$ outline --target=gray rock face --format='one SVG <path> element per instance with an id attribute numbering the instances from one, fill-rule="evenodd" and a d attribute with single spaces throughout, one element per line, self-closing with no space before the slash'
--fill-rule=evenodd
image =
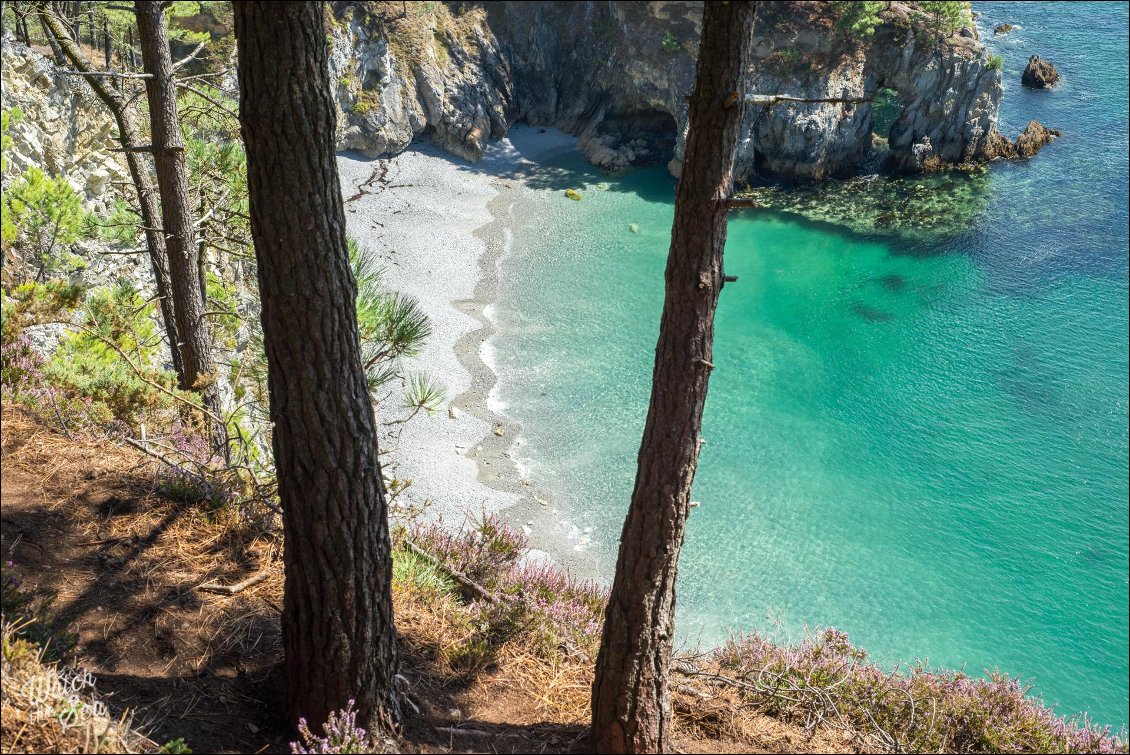
<path id="1" fill-rule="evenodd" d="M 10 166 L 3 185 L 31 166 L 39 167 L 50 175 L 63 175 L 84 198 L 88 209 L 100 211 L 113 199 L 112 181 L 129 181 L 128 173 L 116 155 L 109 151 L 116 146 L 113 135 L 113 123 L 87 86 L 78 79 L 59 75 L 52 62 L 6 35 L 0 60 L 0 73 L 3 83 L 0 105 L 4 110 L 19 108 L 24 114 L 22 121 L 11 128 L 13 147 L 5 154 Z"/>
<path id="2" fill-rule="evenodd" d="M 1059 81 L 1060 75 L 1052 63 L 1042 59 L 1037 55 L 1032 55 L 1022 75 L 1021 82 L 1023 86 L 1033 88 L 1051 88 Z"/>
<path id="3" fill-rule="evenodd" d="M 488 140 L 502 136 L 514 121 L 553 126 L 578 136 L 579 146 L 591 162 L 612 170 L 646 162 L 668 161 L 674 174 L 679 171 L 702 14 L 702 2 L 494 2 L 464 10 L 463 3 L 438 4 L 432 12 L 404 18 L 372 16 L 359 5 L 345 6 L 334 32 L 333 70 L 340 83 L 339 146 L 374 156 L 403 150 L 416 135 L 427 132 L 438 145 L 467 160 L 477 160 Z M 892 2 L 872 38 L 850 40 L 836 30 L 833 3 L 763 3 L 752 44 L 747 98 L 780 93 L 807 100 L 858 100 L 854 102 L 788 102 L 770 106 L 748 102 L 738 162 L 739 174 L 817 180 L 853 170 L 872 149 L 872 98 L 883 88 L 895 90 L 900 108 L 889 135 L 889 166 L 895 170 L 920 171 L 982 160 L 995 132 L 1001 89 L 999 69 L 989 67 L 985 49 L 975 37 L 958 34 L 938 42 L 924 32 L 912 3 Z"/>

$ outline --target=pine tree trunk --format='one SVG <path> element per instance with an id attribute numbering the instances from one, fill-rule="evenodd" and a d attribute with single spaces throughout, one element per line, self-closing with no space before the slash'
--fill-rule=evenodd
<path id="1" fill-rule="evenodd" d="M 348 261 L 343 204 L 334 150 L 336 115 L 330 80 L 322 4 L 313 2 L 235 2 L 241 127 L 247 152 L 251 223 L 258 265 L 276 467 L 285 523 L 285 598 L 282 618 L 288 721 L 305 717 L 315 727 L 354 698 L 364 723 L 400 718 L 395 683 L 397 651 L 391 599 L 391 551 L 385 495 L 377 452 L 375 419 L 362 365 L 355 307 L 356 287 Z"/>
<path id="2" fill-rule="evenodd" d="M 96 76 L 83 77 L 114 117 L 119 133 L 119 138 L 137 195 L 145 237 L 174 369 L 181 384 L 187 384 L 181 359 L 173 302 L 170 291 L 171 287 L 164 236 L 159 231 L 162 222 L 157 192 L 148 171 L 141 161 L 141 156 L 131 149 L 144 144 L 128 103 L 121 94 L 111 87 L 108 79 Z M 95 70 L 76 45 L 66 34 L 62 23 L 45 5 L 42 10 L 45 28 L 59 46 L 64 56 L 76 70 L 86 72 Z"/>
<path id="3" fill-rule="evenodd" d="M 171 290 L 174 306 L 184 380 L 183 389 L 198 391 L 205 407 L 216 417 L 221 417 L 216 368 L 211 355 L 211 341 L 202 291 L 187 175 L 185 148 L 181 135 L 175 83 L 163 2 L 156 0 L 137 0 L 135 9 L 144 68 L 150 77 L 145 79 L 150 116 L 152 148 L 161 203 L 162 223 L 169 262 Z M 221 421 L 209 421 L 213 451 L 226 458 L 228 453 L 226 431 Z"/>
<path id="4" fill-rule="evenodd" d="M 677 561 L 683 541 L 691 487 L 697 465 L 702 417 L 710 374 L 715 310 L 723 283 L 722 260 L 736 146 L 741 122 L 745 58 L 756 2 L 710 2 L 705 4 L 694 92 L 691 97 L 684 167 L 676 192 L 675 215 L 666 274 L 666 291 L 655 362 L 651 400 L 638 459 L 637 477 L 622 535 L 614 581 L 606 614 L 593 689 L 591 745 L 597 753 L 670 752 L 671 709 L 668 688 L 668 671 L 673 638 Z"/>

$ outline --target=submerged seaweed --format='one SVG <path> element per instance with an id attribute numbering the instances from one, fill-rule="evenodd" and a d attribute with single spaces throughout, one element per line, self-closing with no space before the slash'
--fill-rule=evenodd
<path id="1" fill-rule="evenodd" d="M 875 174 L 808 185 L 751 187 L 739 193 L 740 198 L 753 198 L 762 209 L 798 215 L 810 220 L 831 223 L 865 234 L 941 237 L 959 233 L 975 224 L 984 212 L 989 195 L 989 175 L 950 173 L 936 176 L 899 177 Z"/>

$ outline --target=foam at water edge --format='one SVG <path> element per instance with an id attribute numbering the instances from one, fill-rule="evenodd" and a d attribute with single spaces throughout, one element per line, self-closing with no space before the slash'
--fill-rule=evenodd
<path id="1" fill-rule="evenodd" d="M 492 339 L 488 339 L 481 344 L 479 351 L 480 360 L 497 376 L 499 374 L 496 349 Z M 501 416 L 507 416 L 505 412 L 507 405 L 499 396 L 499 381 L 496 381 L 487 395 L 486 404 L 488 410 Z"/>

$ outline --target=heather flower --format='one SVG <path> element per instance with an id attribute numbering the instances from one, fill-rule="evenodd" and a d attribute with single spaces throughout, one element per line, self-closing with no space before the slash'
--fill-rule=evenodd
<path id="1" fill-rule="evenodd" d="M 300 719 L 298 725 L 301 742 L 290 742 L 292 755 L 326 755 L 342 753 L 378 753 L 393 752 L 388 741 L 379 741 L 369 735 L 367 731 L 356 723 L 357 712 L 354 708 L 355 701 L 351 699 L 344 710 L 331 713 L 323 727 L 324 736 L 317 736 L 312 733 L 305 718 Z"/>
<path id="2" fill-rule="evenodd" d="M 1066 718 L 1054 714 L 1021 680 L 994 672 L 986 678 L 974 678 L 961 671 L 933 669 L 923 663 L 889 673 L 868 661 L 866 652 L 851 645 L 845 633 L 829 628 L 817 636 L 807 636 L 797 645 L 778 645 L 756 635 L 733 638 L 714 653 L 714 659 L 723 672 L 742 681 L 742 696 L 768 713 L 809 722 L 825 717 L 872 735 L 883 747 L 905 751 L 955 752 L 1127 752 L 1126 742 L 1091 724 L 1086 717 Z"/>

